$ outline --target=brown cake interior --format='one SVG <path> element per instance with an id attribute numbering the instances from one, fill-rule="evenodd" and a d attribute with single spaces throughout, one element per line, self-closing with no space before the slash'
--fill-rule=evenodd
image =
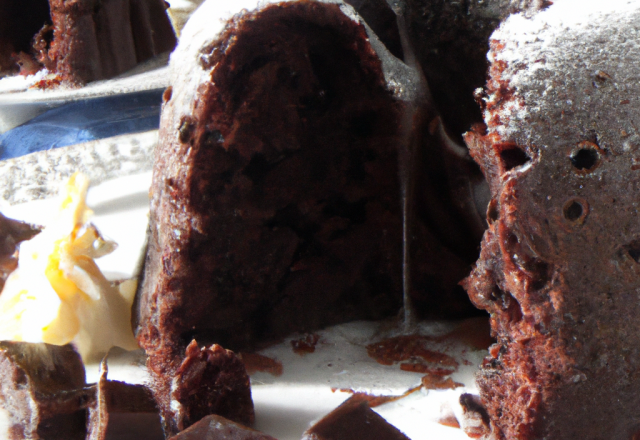
<path id="1" fill-rule="evenodd" d="M 194 112 L 180 116 L 176 132 L 169 126 L 175 99 L 168 91 L 164 118 L 153 192 L 157 205 L 152 214 L 152 238 L 140 312 L 145 326 L 149 316 L 164 316 L 152 329 L 184 347 L 194 338 L 200 343 L 218 343 L 233 350 L 258 341 L 273 341 L 294 331 L 307 331 L 338 323 L 361 319 L 378 319 L 396 314 L 403 305 L 402 265 L 403 227 L 400 156 L 407 132 L 421 133 L 414 138 L 417 160 L 435 169 L 449 160 L 445 154 L 424 152 L 428 148 L 439 149 L 443 140 L 427 128 L 433 114 L 425 112 L 407 120 L 411 105 L 395 99 L 386 87 L 379 59 L 367 43 L 364 28 L 342 14 L 337 6 L 301 2 L 268 7 L 233 21 L 219 39 L 203 50 L 200 61 L 204 67 L 215 66 L 210 80 L 200 86 Z M 430 227 L 435 212 L 424 208 L 441 189 L 420 171 L 409 203 L 416 214 L 407 219 L 411 226 L 410 259 L 412 282 L 409 290 L 421 316 L 460 317 L 475 313 L 458 283 L 468 272 L 477 255 L 476 244 L 469 245 L 458 231 L 466 226 L 452 208 L 444 207 L 438 221 L 449 229 L 442 234 Z M 189 164 L 179 172 L 174 158 Z M 464 249 L 451 249 L 451 242 Z"/>

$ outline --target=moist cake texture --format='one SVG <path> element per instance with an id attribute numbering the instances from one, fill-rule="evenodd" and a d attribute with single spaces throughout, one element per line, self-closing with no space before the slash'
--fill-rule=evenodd
<path id="1" fill-rule="evenodd" d="M 467 222 L 451 214 L 471 211 L 470 217 L 478 217 L 473 194 L 474 180 L 462 178 L 456 207 L 424 208 L 440 188 L 426 184 L 421 166 L 436 158 L 457 171 L 475 168 L 464 148 L 439 156 L 433 152 L 450 142 L 435 110 L 425 105 L 426 93 L 410 91 L 410 80 L 388 76 L 390 63 L 405 73 L 409 68 L 386 51 L 347 4 L 331 2 L 298 1 L 269 4 L 238 14 L 223 27 L 209 24 L 220 4 L 206 2 L 186 26 L 180 44 L 171 58 L 171 87 L 166 91 L 152 185 L 149 245 L 142 286 L 138 296 L 138 341 L 146 350 L 156 396 L 169 434 L 185 428 L 202 416 L 181 418 L 202 402 L 188 400 L 178 406 L 174 387 L 188 346 L 204 347 L 214 343 L 233 350 L 252 348 L 296 332 L 306 332 L 346 321 L 387 318 L 415 305 L 416 316 L 466 316 L 473 310 L 458 283 L 468 272 L 471 262 L 464 259 L 444 244 L 426 219 L 435 212 L 447 212 L 438 219 L 454 237 L 455 226 Z M 406 240 L 409 257 L 403 271 L 403 244 Z M 409 272 L 412 283 L 403 291 L 403 285 Z M 218 399 L 216 392 L 203 399 Z M 482 231 L 482 219 L 474 224 Z"/>
<path id="2" fill-rule="evenodd" d="M 483 438 L 514 439 L 635 439 L 640 433 L 640 327 L 638 323 L 640 282 L 640 224 L 638 220 L 639 158 L 640 137 L 635 124 L 640 112 L 636 60 L 640 59 L 637 35 L 640 21 L 640 2 L 598 2 L 591 5 L 576 1 L 558 2 L 529 19 L 520 14 L 509 17 L 491 37 L 490 74 L 484 98 L 486 127 L 477 126 L 466 135 L 467 144 L 489 181 L 493 198 L 486 213 L 490 226 L 483 239 L 480 259 L 465 284 L 473 303 L 491 313 L 491 325 L 498 342 L 491 348 L 477 380 L 490 425 Z"/>
<path id="3" fill-rule="evenodd" d="M 186 346 L 194 340 L 201 346 L 216 343 L 235 350 L 262 340 L 274 340 L 297 330 L 302 331 L 354 319 L 375 319 L 395 313 L 401 307 L 401 224 L 396 142 L 400 114 L 395 100 L 385 86 L 380 62 L 367 41 L 364 27 L 342 13 L 338 5 L 315 2 L 292 2 L 267 6 L 232 19 L 220 34 L 215 30 L 190 30 L 191 20 L 184 29 L 184 42 L 172 57 L 173 86 L 166 91 L 152 185 L 149 248 L 139 303 L 140 325 L 136 335 L 149 356 L 148 366 L 156 382 L 156 392 L 167 426 L 185 427 L 171 408 L 169 390 L 182 362 Z"/>

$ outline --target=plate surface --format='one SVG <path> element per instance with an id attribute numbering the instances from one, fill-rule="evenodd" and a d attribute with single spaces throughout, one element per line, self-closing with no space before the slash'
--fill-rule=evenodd
<path id="1" fill-rule="evenodd" d="M 280 376 L 258 371 L 252 375 L 252 390 L 256 411 L 256 428 L 281 440 L 298 440 L 311 423 L 331 411 L 355 391 L 374 395 L 399 396 L 420 385 L 422 374 L 402 371 L 398 365 L 381 365 L 367 355 L 366 345 L 398 334 L 392 322 L 355 322 L 341 325 L 317 332 L 319 339 L 314 352 L 304 355 L 295 354 L 290 341 L 298 339 L 305 335 L 293 335 L 280 344 L 261 351 L 261 354 L 282 363 L 283 370 Z M 116 241 L 120 245 L 113 253 L 98 260 L 99 267 L 113 280 L 135 276 L 143 251 L 148 218 L 148 195 L 151 173 L 147 170 L 108 179 L 90 188 L 87 202 L 94 212 L 93 221 L 104 235 Z M 461 430 L 445 426 L 438 422 L 444 418 L 453 416 L 460 420 L 462 410 L 457 400 L 462 392 L 476 392 L 473 376 L 485 353 L 456 338 L 433 343 L 432 349 L 453 357 L 459 364 L 458 370 L 451 376 L 454 381 L 462 383 L 464 387 L 441 391 L 420 389 L 398 400 L 375 407 L 376 411 L 414 440 L 460 440 L 468 438 Z M 6 215 L 42 225 L 56 207 L 59 200 L 51 196 L 60 182 L 50 181 L 46 194 L 50 196 L 24 203 L 10 204 L 5 200 L 3 210 Z M 125 353 L 117 350 L 109 360 L 109 378 L 143 384 L 148 377 L 144 368 L 144 355 L 140 352 Z M 449 322 L 423 322 L 419 329 L 419 334 L 435 336 L 449 333 L 458 324 Z M 98 374 L 98 365 L 87 365 L 88 381 L 96 381 Z M 40 152 L 32 156 L 45 156 L 47 152 Z M 136 440 L 145 440 L 137 434 Z M 134 437 L 123 436 L 121 440 Z"/>

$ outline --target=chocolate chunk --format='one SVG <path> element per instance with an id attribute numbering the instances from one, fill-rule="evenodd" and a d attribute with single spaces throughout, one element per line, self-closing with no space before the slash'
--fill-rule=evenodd
<path id="1" fill-rule="evenodd" d="M 153 363 L 154 358 L 150 358 L 148 365 L 155 381 L 153 385 L 155 397 L 163 420 L 163 427 L 166 435 L 171 436 L 185 429 L 207 415 L 212 414 L 220 415 L 233 421 L 248 425 L 252 424 L 254 420 L 253 402 L 251 398 L 250 381 L 243 363 L 234 353 L 215 344 L 209 347 L 199 347 L 194 339 L 187 348 L 181 363 L 176 370 L 169 370 L 166 365 Z M 163 371 L 164 376 L 159 376 L 158 371 Z"/>
<path id="2" fill-rule="evenodd" d="M 84 367 L 79 356 L 70 345 L 62 346 L 16 342 L 0 342 L 0 408 L 8 413 L 10 426 L 7 435 L 8 439 L 84 440 L 86 432 L 87 407 L 93 397 L 91 392 L 85 389 L 85 376 Z"/>
<path id="3" fill-rule="evenodd" d="M 190 427 L 170 439 L 172 440 L 277 440 L 272 437 L 217 415 L 210 415 L 205 417 Z"/>
<path id="4" fill-rule="evenodd" d="M 360 439 L 375 440 L 410 440 L 405 435 L 370 408 L 366 402 L 359 399 L 350 398 L 306 431 L 303 435 L 302 440 L 356 440 Z"/>

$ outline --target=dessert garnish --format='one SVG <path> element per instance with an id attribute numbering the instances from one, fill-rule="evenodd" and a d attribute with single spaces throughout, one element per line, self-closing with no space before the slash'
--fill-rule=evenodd
<path id="1" fill-rule="evenodd" d="M 130 350 L 138 348 L 130 325 L 131 309 L 137 283 L 133 280 L 125 281 L 116 286 L 106 279 L 93 260 L 114 251 L 116 244 L 102 237 L 94 225 L 87 222 L 92 213 L 85 203 L 89 181 L 84 175 L 76 173 L 69 180 L 65 187 L 61 204 L 51 223 L 32 239 L 21 244 L 17 268 L 8 278 L 0 298 L 0 340 L 64 345 L 73 341 L 83 359 L 92 358 L 104 353 L 114 345 Z"/>

